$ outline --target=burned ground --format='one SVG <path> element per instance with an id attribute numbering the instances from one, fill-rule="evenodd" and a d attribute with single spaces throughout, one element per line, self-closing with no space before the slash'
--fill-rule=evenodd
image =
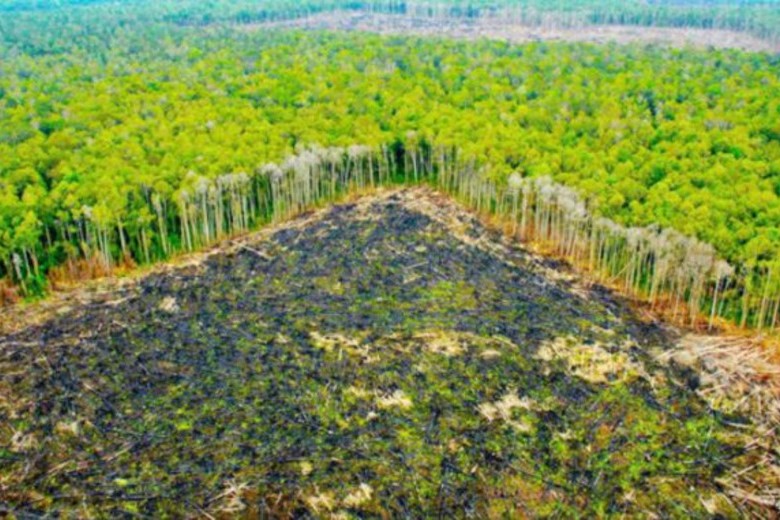
<path id="1" fill-rule="evenodd" d="M 154 517 L 183 515 L 301 517 L 477 517 L 645 514 L 696 517 L 741 513 L 717 482 L 737 466 L 750 464 L 732 424 L 750 427 L 749 419 L 715 413 L 696 395 L 697 375 L 655 362 L 651 353 L 667 350 L 675 339 L 658 326 L 645 324 L 606 290 L 582 287 L 563 267 L 546 263 L 482 227 L 474 218 L 423 189 L 389 192 L 310 214 L 181 268 L 149 276 L 115 294 L 112 302 L 78 306 L 42 324 L 0 338 L 0 505 L 20 517 L 59 514 Z"/>

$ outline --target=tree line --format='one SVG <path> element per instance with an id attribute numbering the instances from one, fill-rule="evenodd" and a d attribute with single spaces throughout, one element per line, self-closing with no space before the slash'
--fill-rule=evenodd
<path id="1" fill-rule="evenodd" d="M 61 229 L 77 229 L 68 239 L 73 254 L 67 261 L 98 261 L 108 273 L 117 261 L 152 262 L 152 250 L 161 259 L 182 251 L 191 252 L 271 222 L 287 219 L 322 202 L 332 201 L 353 189 L 429 182 L 478 212 L 495 214 L 511 222 L 511 234 L 521 240 L 546 244 L 556 254 L 589 271 L 600 281 L 617 285 L 632 296 L 648 299 L 653 306 L 666 305 L 673 320 L 694 326 L 704 315 L 711 328 L 717 319 L 727 318 L 749 327 L 776 330 L 780 322 L 780 266 L 733 266 L 719 257 L 712 246 L 678 232 L 653 225 L 645 227 L 625 227 L 609 219 L 594 215 L 575 191 L 546 177 L 526 178 L 516 172 L 501 180 L 491 178 L 489 165 L 480 165 L 466 158 L 456 149 L 427 142 L 410 133 L 405 141 L 375 148 L 367 146 L 301 148 L 280 164 L 268 163 L 249 173 L 239 172 L 208 179 L 190 172 L 173 202 L 152 191 L 142 196 L 147 202 L 146 221 L 134 226 L 110 220 L 110 215 L 96 214 L 91 207 L 83 207 L 80 218 Z M 11 253 L 15 279 L 21 284 L 35 275 L 39 265 L 33 248 Z"/>

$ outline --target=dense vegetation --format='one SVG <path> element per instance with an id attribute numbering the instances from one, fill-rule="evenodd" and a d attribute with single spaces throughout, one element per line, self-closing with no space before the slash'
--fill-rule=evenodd
<path id="1" fill-rule="evenodd" d="M 709 243 L 736 268 L 729 298 L 742 303 L 722 313 L 757 325 L 777 321 L 780 235 L 780 61 L 773 56 L 735 52 L 554 44 L 510 45 L 348 35 L 237 31 L 216 27 L 190 27 L 167 23 L 173 4 L 129 2 L 119 8 L 113 4 L 53 11 L 23 9 L 0 18 L 5 43 L 0 48 L 4 71 L 0 79 L 0 271 L 33 293 L 44 288 L 46 273 L 59 266 L 97 258 L 107 266 L 121 261 L 149 262 L 252 226 L 275 215 L 271 165 L 309 146 L 340 147 L 343 172 L 351 169 L 348 151 L 357 154 L 367 169 L 384 167 L 383 179 L 412 178 L 416 155 L 431 164 L 427 175 L 481 170 L 492 184 L 506 190 L 510 173 L 550 178 L 576 189 L 591 212 L 625 225 L 667 227 Z M 191 205 L 201 193 L 212 223 L 195 235 Z M 277 16 L 292 16 L 282 1 L 263 7 Z M 712 300 L 719 289 L 719 275 L 700 291 Z M 653 287 L 644 268 L 628 284 Z M 295 4 L 305 10 L 333 8 L 334 3 Z M 208 7 L 226 16 L 241 3 Z M 657 255 L 647 248 L 640 265 L 654 263 Z M 203 7 L 175 5 L 195 18 Z M 681 298 L 704 298 L 686 284 Z"/>

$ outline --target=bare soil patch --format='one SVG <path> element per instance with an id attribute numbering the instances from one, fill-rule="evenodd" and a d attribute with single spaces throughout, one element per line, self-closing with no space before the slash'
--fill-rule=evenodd
<path id="1" fill-rule="evenodd" d="M 470 40 L 483 39 L 501 40 L 516 43 L 547 41 L 606 43 L 614 42 L 619 44 L 640 43 L 678 47 L 692 46 L 701 48 L 738 49 L 746 51 L 776 53 L 780 52 L 780 44 L 769 42 L 742 32 L 714 29 L 697 29 L 609 25 L 576 27 L 572 28 L 552 26 L 528 26 L 514 21 L 497 18 L 485 18 L 469 19 L 422 17 L 343 11 L 336 11 L 288 21 L 246 25 L 241 27 L 247 30 L 257 30 L 273 28 L 291 28 L 313 30 L 361 31 L 393 35 L 437 36 Z"/>
<path id="2" fill-rule="evenodd" d="M 710 363 L 711 346 L 676 348 L 676 333 L 639 319 L 624 302 L 602 288 L 581 286 L 566 267 L 542 260 L 480 224 L 474 216 L 427 188 L 388 191 L 304 215 L 109 291 L 105 288 L 10 334 L 0 334 L 0 513 L 24 518 L 47 515 L 101 517 L 408 517 L 641 516 L 650 511 L 660 517 L 767 516 L 778 498 L 777 441 L 773 425 L 729 404 L 744 398 L 723 393 L 714 404 L 712 391 L 728 362 Z M 708 381 L 693 367 L 710 365 Z M 740 380 L 755 377 L 746 370 Z"/>

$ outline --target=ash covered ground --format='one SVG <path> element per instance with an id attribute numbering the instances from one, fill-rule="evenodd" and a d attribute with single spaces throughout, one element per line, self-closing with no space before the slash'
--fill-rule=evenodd
<path id="1" fill-rule="evenodd" d="M 656 362 L 654 358 L 675 343 L 671 333 L 637 318 L 628 306 L 603 289 L 583 287 L 566 269 L 512 245 L 448 201 L 426 189 L 406 189 L 367 197 L 312 213 L 165 272 L 153 274 L 114 292 L 110 301 L 84 302 L 42 323 L 0 337 L 0 510 L 24 518 L 44 515 L 133 517 L 192 516 L 480 518 L 656 514 L 661 517 L 737 516 L 742 512 L 717 482 L 738 468 L 752 464 L 733 425 L 750 426 L 747 418 L 715 412 L 697 396 L 698 376 L 693 371 Z"/>

